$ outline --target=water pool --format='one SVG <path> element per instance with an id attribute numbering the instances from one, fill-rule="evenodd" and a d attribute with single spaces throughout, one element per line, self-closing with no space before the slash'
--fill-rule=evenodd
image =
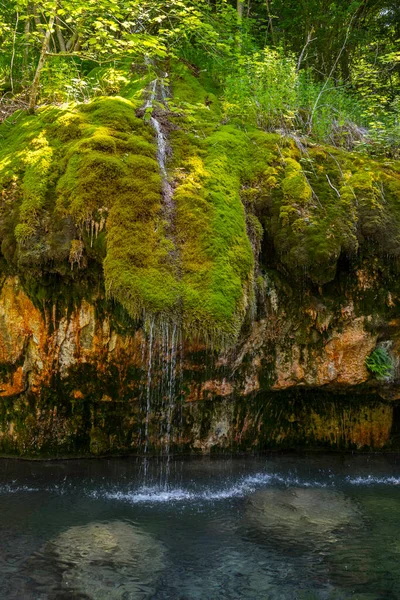
<path id="1" fill-rule="evenodd" d="M 0 597 L 9 599 L 174 600 L 294 600 L 329 599 L 389 600 L 400 599 L 400 457 L 367 455 L 305 455 L 286 454 L 249 458 L 199 458 L 164 461 L 123 459 L 40 462 L 0 461 Z"/>

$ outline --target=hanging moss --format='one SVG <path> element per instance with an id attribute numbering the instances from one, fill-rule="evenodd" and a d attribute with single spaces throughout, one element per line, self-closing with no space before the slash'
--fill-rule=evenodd
<path id="1" fill-rule="evenodd" d="M 181 62 L 170 65 L 171 74 L 168 107 L 157 105 L 156 110 L 168 131 L 172 154 L 168 167 L 174 192 L 174 213 L 166 223 L 154 130 L 146 120 L 139 117 L 147 86 L 154 74 L 149 68 L 133 75 L 122 97 L 103 97 L 86 104 L 40 109 L 35 117 L 17 113 L 0 126 L 0 184 L 3 192 L 0 207 L 0 236 L 3 265 L 14 272 L 23 272 L 26 281 L 61 281 L 75 289 L 103 269 L 105 290 L 135 321 L 146 315 L 161 320 L 180 320 L 187 334 L 212 339 L 217 346 L 232 344 L 236 340 L 254 296 L 255 262 L 263 234 L 267 236 L 275 257 L 289 273 L 321 285 L 334 280 L 339 257 L 356 255 L 366 244 L 375 243 L 378 253 L 400 256 L 400 169 L 395 163 L 380 163 L 333 148 L 303 145 L 291 139 L 234 123 L 221 123 L 221 109 L 214 87 Z"/>
<path id="2" fill-rule="evenodd" d="M 281 261 L 289 271 L 302 277 L 308 277 L 317 284 L 324 284 L 334 279 L 338 260 L 342 254 L 353 256 L 362 244 L 371 239 L 378 244 L 378 251 L 396 256 L 400 248 L 399 241 L 400 224 L 398 210 L 400 196 L 399 191 L 400 172 L 393 169 L 393 165 L 388 166 L 358 157 L 337 149 L 313 147 L 300 152 L 293 141 L 281 144 L 279 155 L 265 172 L 265 178 L 260 187 L 260 197 L 256 202 L 265 228 L 272 239 Z"/>

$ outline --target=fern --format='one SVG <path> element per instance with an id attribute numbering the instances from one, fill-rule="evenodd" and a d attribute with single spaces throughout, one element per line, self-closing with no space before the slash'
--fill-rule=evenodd
<path id="1" fill-rule="evenodd" d="M 380 347 L 375 349 L 366 359 L 365 363 L 368 370 L 379 379 L 384 379 L 391 376 L 393 373 L 393 364 L 388 352 L 385 348 Z"/>

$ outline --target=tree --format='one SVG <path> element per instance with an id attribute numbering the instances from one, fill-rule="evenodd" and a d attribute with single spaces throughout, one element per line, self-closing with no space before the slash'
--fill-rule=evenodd
<path id="1" fill-rule="evenodd" d="M 10 52 L 12 45 L 13 53 L 21 65 L 22 79 L 28 79 L 34 65 L 30 87 L 29 102 L 29 111 L 34 112 L 40 88 L 40 80 L 43 69 L 49 58 L 56 56 L 81 58 L 102 63 L 115 59 L 144 55 L 161 59 L 172 54 L 184 45 L 200 43 L 204 49 L 214 46 L 217 36 L 212 25 L 207 18 L 209 11 L 208 1 L 200 0 L 84 0 L 10 0 L 0 7 L 0 35 Z M 16 38 L 12 44 L 13 30 Z"/>
<path id="2" fill-rule="evenodd" d="M 28 109 L 31 114 L 33 114 L 35 110 L 39 86 L 41 72 L 45 63 L 50 37 L 52 33 L 55 19 L 56 15 L 53 13 L 50 18 L 44 33 L 43 38 L 42 46 L 36 70 L 34 78 L 32 84 L 30 94 L 29 103 L 29 107 Z"/>

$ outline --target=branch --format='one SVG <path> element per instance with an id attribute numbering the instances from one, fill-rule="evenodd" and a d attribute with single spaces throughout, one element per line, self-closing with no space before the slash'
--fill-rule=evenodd
<path id="1" fill-rule="evenodd" d="M 14 65 L 15 55 L 16 47 L 15 49 L 17 29 L 19 22 L 19 13 L 17 9 L 16 15 L 16 19 L 15 28 L 13 34 L 12 54 L 11 58 L 10 67 L 10 81 L 12 93 L 14 93 L 13 69 Z"/>
<path id="2" fill-rule="evenodd" d="M 332 184 L 328 175 L 327 173 L 326 176 L 328 182 L 330 186 L 336 193 L 339 199 L 341 198 L 340 194 L 336 187 Z"/>
<path id="3" fill-rule="evenodd" d="M 60 18 L 56 17 L 56 32 L 57 38 L 59 45 L 61 51 L 64 52 L 66 51 L 66 46 L 63 34 L 59 25 L 59 19 Z"/>
<path id="4" fill-rule="evenodd" d="M 40 55 L 34 78 L 32 83 L 28 110 L 30 114 L 34 114 L 35 111 L 36 101 L 38 93 L 40 77 L 42 69 L 45 63 L 47 51 L 55 19 L 55 14 L 53 13 L 50 17 L 45 34 L 44 34 L 42 46 Z"/>
<path id="5" fill-rule="evenodd" d="M 85 60 L 89 60 L 101 64 L 106 63 L 113 59 L 111 55 L 108 59 L 101 60 L 97 59 L 92 56 L 83 54 L 80 52 L 46 52 L 46 57 L 65 57 L 80 58 Z M 118 58 L 132 58 L 128 56 L 123 57 L 119 55 Z"/>
<path id="6" fill-rule="evenodd" d="M 325 89 L 333 74 L 336 68 L 342 54 L 345 48 L 350 34 L 351 26 L 353 21 L 356 16 L 357 12 L 351 17 L 349 24 L 347 28 L 345 39 L 342 46 L 326 80 L 319 93 L 315 102 L 309 118 L 309 133 L 311 133 L 312 123 L 315 111 L 318 105 L 320 99 L 325 90 Z"/>
<path id="7" fill-rule="evenodd" d="M 25 20 L 24 30 L 24 34 L 25 42 L 24 49 L 23 62 L 24 68 L 26 68 L 28 63 L 29 52 L 30 42 L 29 44 L 30 34 L 31 20 L 29 14 L 29 5 L 28 7 L 28 14 Z"/>
<path id="8" fill-rule="evenodd" d="M 270 27 L 272 43 L 275 45 L 275 39 L 273 27 L 272 15 L 271 14 L 269 0 L 266 0 L 266 5 L 269 23 L 269 27 Z"/>
<path id="9" fill-rule="evenodd" d="M 312 33 L 313 35 L 314 30 L 312 27 L 309 33 L 308 33 L 306 42 L 300 54 L 297 65 L 296 69 L 296 73 L 298 73 L 300 69 L 303 58 L 306 50 L 309 44 L 313 41 L 317 39 L 317 37 L 312 38 Z"/>

